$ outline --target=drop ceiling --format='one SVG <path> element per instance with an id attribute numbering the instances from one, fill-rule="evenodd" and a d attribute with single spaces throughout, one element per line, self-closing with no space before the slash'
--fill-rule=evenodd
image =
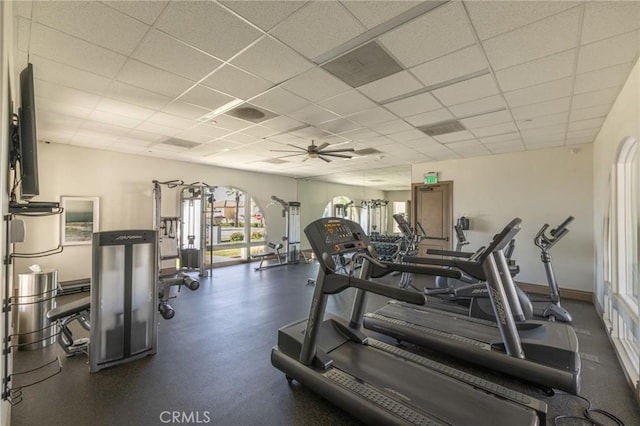
<path id="1" fill-rule="evenodd" d="M 35 66 L 38 139 L 58 143 L 256 171 L 301 178 L 323 176 L 328 180 L 360 185 L 362 171 L 395 168 L 404 171 L 409 164 L 592 143 L 638 57 L 640 42 L 640 2 L 504 1 L 130 1 L 15 1 L 17 32 L 15 64 L 18 71 L 29 61 Z M 352 159 L 335 158 L 331 163 L 271 151 L 308 146 L 311 142 L 332 144 L 328 149 L 354 148 Z M 252 107 L 266 114 L 257 120 L 242 119 L 252 115 L 234 114 L 234 109 Z M 380 173 L 374 181 L 393 180 L 394 173 Z"/>

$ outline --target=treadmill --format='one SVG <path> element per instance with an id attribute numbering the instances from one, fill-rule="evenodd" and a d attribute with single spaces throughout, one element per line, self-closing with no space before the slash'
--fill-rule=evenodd
<path id="1" fill-rule="evenodd" d="M 351 287 L 416 304 L 425 302 L 422 295 L 355 277 L 350 274 L 338 274 L 333 259 L 334 255 L 351 254 L 354 262 L 360 260 L 361 276 L 370 274 L 373 261 L 380 269 L 388 266 L 372 257 L 372 245 L 359 224 L 343 218 L 323 218 L 313 222 L 305 228 L 305 233 L 319 262 L 319 267 L 315 289 L 308 318 L 281 328 L 278 333 L 278 344 L 272 349 L 271 358 L 272 365 L 284 372 L 289 381 L 296 380 L 362 421 L 372 424 L 398 425 L 414 424 L 418 425 L 467 424 L 543 425 L 546 421 L 546 403 L 471 375 L 366 336 L 358 329 L 350 326 L 345 320 L 335 316 L 324 317 L 328 296 Z M 398 265 L 398 271 L 459 276 L 459 272 L 420 265 Z"/>
<path id="2" fill-rule="evenodd" d="M 493 370 L 502 372 L 540 386 L 550 394 L 556 389 L 576 394 L 580 393 L 580 368 L 581 364 L 576 333 L 570 325 L 556 322 L 527 320 L 516 322 L 511 309 L 517 299 L 514 283 L 508 271 L 508 265 L 502 250 L 520 229 L 521 220 L 517 218 L 510 222 L 475 261 L 458 259 L 439 259 L 419 257 L 404 258 L 408 262 L 454 267 L 472 276 L 487 282 L 497 322 L 490 322 L 425 307 L 417 307 L 398 301 L 391 302 L 375 312 L 364 315 L 364 327 L 397 339 L 442 352 Z M 352 324 L 357 324 L 363 320 L 363 312 L 354 308 L 351 320 Z M 381 275 L 374 271 L 372 276 Z"/>

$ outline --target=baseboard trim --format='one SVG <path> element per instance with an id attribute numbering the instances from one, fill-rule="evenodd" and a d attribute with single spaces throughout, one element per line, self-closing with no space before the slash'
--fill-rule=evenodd
<path id="1" fill-rule="evenodd" d="M 561 298 L 563 298 L 580 301 L 584 301 L 592 303 L 594 301 L 592 292 L 570 289 L 561 289 Z M 519 287 L 526 292 L 534 294 L 547 295 L 549 294 L 549 287 L 545 285 L 534 284 L 521 282 L 517 282 Z"/>

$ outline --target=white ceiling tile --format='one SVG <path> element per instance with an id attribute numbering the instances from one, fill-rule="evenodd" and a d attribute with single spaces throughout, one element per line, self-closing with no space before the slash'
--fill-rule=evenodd
<path id="1" fill-rule="evenodd" d="M 125 56 L 68 35 L 50 28 L 34 23 L 32 27 L 30 53 L 83 70 L 107 77 L 114 78 L 126 60 Z"/>
<path id="2" fill-rule="evenodd" d="M 505 98 L 511 107 L 516 107 L 563 97 L 569 96 L 572 94 L 573 82 L 573 78 L 565 78 L 563 79 L 557 80 L 504 93 Z"/>
<path id="3" fill-rule="evenodd" d="M 209 109 L 214 110 L 232 101 L 233 98 L 212 89 L 199 85 L 197 85 L 180 97 L 180 101 Z"/>
<path id="4" fill-rule="evenodd" d="M 374 130 L 378 133 L 382 135 L 387 135 L 391 134 L 411 130 L 415 128 L 410 125 L 403 120 L 392 120 L 394 121 L 387 122 L 383 124 L 370 126 Z"/>
<path id="5" fill-rule="evenodd" d="M 257 43 L 232 60 L 233 64 L 274 83 L 279 83 L 289 79 L 311 68 L 314 65 L 308 61 L 291 49 L 269 37 L 264 37 Z"/>
<path id="6" fill-rule="evenodd" d="M 520 142 L 514 142 L 513 144 L 499 145 L 491 146 L 487 146 L 490 152 L 494 154 L 499 154 L 515 152 L 520 152 L 525 150 L 525 145 Z"/>
<path id="7" fill-rule="evenodd" d="M 431 92 L 434 96 L 446 105 L 453 105 L 463 103 L 496 94 L 499 92 L 496 86 L 492 75 L 487 75 L 474 78 L 438 89 Z"/>
<path id="8" fill-rule="evenodd" d="M 178 96 L 190 87 L 193 83 L 182 77 L 134 60 L 128 60 L 118 75 L 117 80 L 127 84 L 151 91 L 160 94 L 172 97 Z"/>
<path id="9" fill-rule="evenodd" d="M 466 141 L 462 142 L 454 142 L 446 146 L 464 157 L 473 157 L 477 156 L 488 155 L 492 153 L 484 146 L 480 143 L 476 141 Z"/>
<path id="10" fill-rule="evenodd" d="M 559 147 L 564 145 L 564 142 L 561 140 L 555 140 L 551 141 L 543 141 L 539 142 L 535 141 L 531 142 L 526 142 L 525 144 L 526 150 L 549 149 L 547 148 Z"/>
<path id="11" fill-rule="evenodd" d="M 69 118 L 70 119 L 84 119 L 88 118 L 92 111 L 92 108 L 88 108 L 59 101 L 55 98 L 36 97 L 38 129 L 38 133 L 40 131 L 41 121 L 41 112 L 56 113 Z"/>
<path id="12" fill-rule="evenodd" d="M 278 116 L 262 123 L 262 125 L 280 132 L 285 132 L 290 130 L 296 128 L 303 126 L 303 123 L 286 116 Z"/>
<path id="13" fill-rule="evenodd" d="M 624 34 L 582 46 L 579 53 L 579 58 L 577 71 L 579 74 L 598 69 L 620 64 L 632 62 L 638 55 L 640 47 L 640 31 L 634 31 L 629 33 Z"/>
<path id="14" fill-rule="evenodd" d="M 357 129 L 362 126 L 350 120 L 342 118 L 337 119 L 331 120 L 317 125 L 323 129 L 335 133 L 340 133 Z"/>
<path id="15" fill-rule="evenodd" d="M 449 107 L 449 109 L 456 117 L 461 117 L 484 113 L 488 111 L 494 111 L 500 109 L 506 108 L 506 104 L 502 95 L 495 95 L 469 102 Z"/>
<path id="16" fill-rule="evenodd" d="M 577 94 L 573 97 L 572 107 L 577 109 L 606 104 L 611 105 L 620 91 L 621 87 L 613 87 L 595 91 Z"/>
<path id="17" fill-rule="evenodd" d="M 16 45 L 18 50 L 22 52 L 29 52 L 30 48 L 31 29 L 32 21 L 21 17 L 17 17 L 17 25 L 16 38 L 17 36 Z"/>
<path id="18" fill-rule="evenodd" d="M 567 123 L 563 124 L 545 127 L 526 129 L 521 130 L 521 136 L 526 139 L 536 138 L 544 136 L 551 138 L 563 137 L 567 129 Z"/>
<path id="19" fill-rule="evenodd" d="M 477 72 L 488 69 L 488 64 L 479 46 L 476 44 L 450 54 L 414 67 L 409 70 L 427 87 Z"/>
<path id="20" fill-rule="evenodd" d="M 312 126 L 306 126 L 306 127 L 295 130 L 290 133 L 305 140 L 312 139 L 318 139 L 328 137 L 330 133 L 318 127 Z"/>
<path id="21" fill-rule="evenodd" d="M 408 117 L 407 116 L 405 120 L 409 123 L 417 127 L 425 125 L 432 124 L 451 119 L 454 116 L 447 110 L 443 108 L 440 109 L 423 113 Z"/>
<path id="22" fill-rule="evenodd" d="M 222 114 L 217 116 L 207 123 L 224 129 L 236 131 L 245 129 L 252 126 L 254 124 L 225 114 Z"/>
<path id="23" fill-rule="evenodd" d="M 516 120 L 524 120 L 546 115 L 565 112 L 570 109 L 570 105 L 571 97 L 566 97 L 564 98 L 556 99 L 539 103 L 522 106 L 511 109 L 513 116 Z"/>
<path id="24" fill-rule="evenodd" d="M 449 2 L 383 35 L 379 39 L 390 52 L 408 68 L 450 53 L 475 43 L 473 32 L 468 23 L 464 9 L 461 2 Z"/>
<path id="25" fill-rule="evenodd" d="M 154 143 L 159 141 L 165 139 L 165 137 L 156 133 L 152 133 L 136 129 L 128 132 L 125 138 L 133 138 L 141 142 L 145 141 L 150 143 Z"/>
<path id="26" fill-rule="evenodd" d="M 575 130 L 592 129 L 597 129 L 599 130 L 604 122 L 605 117 L 600 117 L 598 118 L 594 118 L 583 120 L 577 121 L 573 121 L 569 123 L 569 133 Z"/>
<path id="27" fill-rule="evenodd" d="M 508 67 L 548 56 L 575 47 L 581 15 L 579 8 L 574 8 L 496 37 L 482 42 L 493 69 L 497 71 Z"/>
<path id="28" fill-rule="evenodd" d="M 376 125 L 381 123 L 385 123 L 397 119 L 397 117 L 386 110 L 377 106 L 376 108 L 369 109 L 349 116 L 348 118 L 362 125 L 367 126 L 371 126 Z"/>
<path id="29" fill-rule="evenodd" d="M 50 60 L 36 55 L 30 55 L 29 61 L 33 64 L 34 75 L 36 79 L 42 79 L 63 86 L 93 93 L 103 93 L 108 87 L 111 82 L 108 78 L 59 63 Z"/>
<path id="30" fill-rule="evenodd" d="M 351 90 L 351 91 L 343 93 L 334 97 L 327 99 L 318 103 L 321 106 L 339 115 L 346 115 L 362 111 L 363 110 L 372 108 L 376 106 L 376 104 L 355 90 Z"/>
<path id="31" fill-rule="evenodd" d="M 230 1 L 224 0 L 220 2 L 265 31 L 271 30 L 276 25 L 289 16 L 303 5 L 305 4 L 305 1 Z"/>
<path id="32" fill-rule="evenodd" d="M 566 141 L 566 145 L 572 145 L 583 144 L 592 143 L 594 139 L 593 137 L 578 137 L 580 138 L 575 138 L 567 139 Z"/>
<path id="33" fill-rule="evenodd" d="M 476 137 L 487 137 L 495 135 L 500 135 L 510 133 L 517 132 L 517 126 L 512 122 L 507 122 L 505 123 L 499 124 L 478 128 L 473 129 L 472 132 Z"/>
<path id="34" fill-rule="evenodd" d="M 38 111 L 37 122 L 38 120 L 38 125 L 55 130 L 67 129 L 68 131 L 75 132 L 82 124 L 88 115 L 80 117 L 67 115 L 65 111 L 46 109 L 47 110 Z M 40 132 L 40 128 L 38 128 L 38 132 Z M 40 133 L 37 135 L 41 136 Z"/>
<path id="35" fill-rule="evenodd" d="M 391 75 L 359 87 L 358 90 L 376 101 L 381 101 L 397 97 L 422 88 L 422 85 L 410 74 L 406 71 L 402 71 Z"/>
<path id="36" fill-rule="evenodd" d="M 148 119 L 148 121 L 154 123 L 163 125 L 183 130 L 187 129 L 194 126 L 200 123 L 196 121 L 183 118 L 173 115 L 162 112 L 157 112 Z"/>
<path id="37" fill-rule="evenodd" d="M 154 141 L 150 141 L 142 139 L 136 138 L 129 134 L 121 137 L 116 140 L 116 143 L 132 147 L 132 146 L 141 147 L 146 147 L 159 140 L 157 135 L 153 135 L 157 137 Z"/>
<path id="38" fill-rule="evenodd" d="M 337 115 L 331 112 L 312 104 L 293 112 L 287 114 L 297 120 L 313 125 L 317 124 L 334 119 L 339 117 Z"/>
<path id="39" fill-rule="evenodd" d="M 222 59 L 228 59 L 262 35 L 259 31 L 232 14 L 216 3 L 212 2 L 189 2 L 172 2 L 168 7 L 167 11 L 156 24 L 157 28 L 193 46 Z"/>
<path id="40" fill-rule="evenodd" d="M 305 6 L 299 9 L 274 29 L 271 34 L 308 58 L 312 59 L 352 39 L 366 30 L 339 2 L 308 2 Z"/>
<path id="41" fill-rule="evenodd" d="M 129 55 L 138 44 L 149 28 L 149 26 L 101 3 L 97 2 L 83 1 L 85 2 L 34 2 L 32 19 L 49 27 L 57 29 L 65 33 L 125 55 Z"/>
<path id="42" fill-rule="evenodd" d="M 118 10 L 149 25 L 153 24 L 160 15 L 169 2 L 169 1 L 158 0 L 150 1 L 123 1 L 109 0 L 103 3 L 107 6 Z"/>
<path id="43" fill-rule="evenodd" d="M 510 91 L 568 77 L 572 75 L 574 66 L 575 53 L 572 51 L 557 54 L 524 64 L 514 66 L 500 71 L 496 73 L 497 80 L 503 91 Z"/>
<path id="44" fill-rule="evenodd" d="M 65 103 L 86 108 L 93 108 L 100 101 L 100 97 L 98 95 L 62 86 L 45 81 L 35 80 L 34 85 L 34 90 L 38 97 L 49 98 L 58 102 Z"/>
<path id="45" fill-rule="evenodd" d="M 381 135 L 369 129 L 358 129 L 358 130 L 346 132 L 341 135 L 341 136 L 349 139 L 353 141 L 364 141 L 375 138 L 380 137 Z"/>
<path id="46" fill-rule="evenodd" d="M 205 115 L 211 111 L 208 109 L 192 105 L 183 102 L 175 101 L 162 108 L 162 111 L 170 114 L 185 118 L 192 119 L 197 119 Z"/>
<path id="47" fill-rule="evenodd" d="M 585 4 L 584 21 L 582 32 L 582 44 L 585 44 L 612 36 L 620 34 L 640 28 L 640 4 L 636 1 L 621 2 L 619 1 L 596 1 Z"/>
<path id="48" fill-rule="evenodd" d="M 223 63 L 222 62 L 194 48 L 182 43 L 162 32 L 157 30 L 152 30 L 132 55 L 132 57 L 140 61 L 189 79 L 193 81 L 198 81 Z"/>
<path id="49" fill-rule="evenodd" d="M 306 99 L 316 102 L 353 89 L 348 85 L 322 69 L 323 68 L 315 67 L 307 71 L 294 77 L 282 84 L 281 87 Z"/>
<path id="50" fill-rule="evenodd" d="M 180 130 L 173 128 L 146 121 L 139 126 L 135 129 L 143 132 L 152 133 L 162 136 L 166 138 L 176 135 Z"/>
<path id="51" fill-rule="evenodd" d="M 284 90 L 279 87 L 275 87 L 267 92 L 255 98 L 250 101 L 254 104 L 282 114 L 288 114 L 299 110 L 309 105 L 308 101 Z"/>
<path id="52" fill-rule="evenodd" d="M 387 21 L 422 3 L 418 1 L 342 1 L 341 3 L 362 23 L 369 29 L 373 28 L 378 25 Z"/>
<path id="53" fill-rule="evenodd" d="M 23 1 L 25 2 L 15 2 L 14 5 L 15 10 L 18 15 L 19 16 L 27 18 L 30 18 L 32 13 L 33 7 L 33 2 L 31 1 L 27 1 L 29 2 Z"/>
<path id="54" fill-rule="evenodd" d="M 480 39 L 484 40 L 502 33 L 513 30 L 544 18 L 553 15 L 580 4 L 580 2 L 564 1 L 560 2 L 556 1 L 537 1 L 533 2 L 525 1 L 486 1 L 482 2 L 478 1 L 465 1 L 464 3 L 470 18 Z"/>
<path id="55" fill-rule="evenodd" d="M 566 112 L 546 115 L 520 121 L 519 120 L 517 124 L 519 128 L 523 130 L 528 129 L 532 129 L 551 126 L 560 124 L 564 124 L 568 123 L 569 119 L 569 111 Z"/>
<path id="56" fill-rule="evenodd" d="M 273 84 L 263 79 L 254 76 L 242 70 L 231 65 L 226 65 L 219 69 L 213 74 L 201 82 L 202 85 L 218 90 L 240 99 L 247 100 L 263 92 L 273 86 Z"/>
<path id="57" fill-rule="evenodd" d="M 104 122 L 87 120 L 82 124 L 78 130 L 78 133 L 83 132 L 94 132 L 101 135 L 102 137 L 107 138 L 114 140 L 118 137 L 122 136 L 128 133 L 130 129 L 114 124 Z"/>
<path id="58" fill-rule="evenodd" d="M 418 139 L 422 141 L 427 137 L 424 133 L 414 128 L 386 135 L 390 139 L 397 142 L 403 142 L 401 143 L 413 141 Z"/>
<path id="59" fill-rule="evenodd" d="M 447 143 L 467 140 L 474 139 L 474 135 L 467 130 L 463 130 L 465 131 L 461 131 L 434 136 L 433 137 L 434 139 L 443 144 Z"/>
<path id="60" fill-rule="evenodd" d="M 431 111 L 442 108 L 442 105 L 429 93 L 421 93 L 423 94 L 416 95 L 403 99 L 385 104 L 384 107 L 401 117 L 406 117 L 415 115 L 421 113 Z"/>
<path id="61" fill-rule="evenodd" d="M 121 114 L 116 114 L 116 113 L 94 110 L 89 116 L 90 120 L 96 121 L 108 124 L 132 129 L 137 127 L 142 123 L 142 119 L 134 118 Z"/>
<path id="62" fill-rule="evenodd" d="M 102 98 L 95 108 L 97 110 L 116 114 L 125 115 L 131 118 L 142 120 L 149 118 L 155 111 L 150 109 L 141 107 L 131 104 L 107 98 Z"/>
<path id="63" fill-rule="evenodd" d="M 107 146 L 111 145 L 115 141 L 115 137 L 109 135 L 102 132 L 86 130 L 82 130 L 77 131 L 74 136 L 70 139 L 69 143 L 74 145 L 99 149 L 102 149 Z"/>
<path id="64" fill-rule="evenodd" d="M 611 106 L 608 104 L 604 104 L 586 108 L 573 109 L 570 115 L 571 121 L 575 121 L 588 119 L 593 118 L 606 117 L 610 110 Z"/>
<path id="65" fill-rule="evenodd" d="M 231 132 L 228 130 L 205 124 L 181 131 L 177 131 L 174 133 L 176 137 L 196 142 L 203 143 L 219 138 L 225 137 L 229 137 Z"/>
<path id="66" fill-rule="evenodd" d="M 114 81 L 105 95 L 108 97 L 125 102 L 152 109 L 160 109 L 166 106 L 171 100 L 171 98 L 163 95 L 158 94 L 153 92 L 116 81 Z"/>
<path id="67" fill-rule="evenodd" d="M 479 128 L 505 123 L 512 122 L 512 117 L 508 111 L 500 111 L 473 117 L 468 118 L 460 120 L 463 125 L 468 129 L 474 129 Z"/>
<path id="68" fill-rule="evenodd" d="M 593 91 L 610 87 L 621 86 L 624 84 L 628 77 L 633 64 L 634 63 L 625 63 L 577 75 L 575 81 L 574 93 L 578 94 L 586 92 Z"/>
<path id="69" fill-rule="evenodd" d="M 600 129 L 598 128 L 593 128 L 591 129 L 578 129 L 570 131 L 567 134 L 567 139 L 587 138 L 591 138 L 593 140 L 598 133 Z"/>
<path id="70" fill-rule="evenodd" d="M 521 138 L 518 132 L 511 132 L 513 133 L 500 134 L 502 135 L 489 136 L 480 138 L 480 141 L 487 146 L 491 145 L 506 144 L 510 144 L 516 142 L 521 143 Z"/>
<path id="71" fill-rule="evenodd" d="M 248 127 L 242 130 L 241 134 L 258 138 L 266 138 L 278 133 L 278 131 L 268 127 L 260 125 L 253 125 L 255 126 Z"/>

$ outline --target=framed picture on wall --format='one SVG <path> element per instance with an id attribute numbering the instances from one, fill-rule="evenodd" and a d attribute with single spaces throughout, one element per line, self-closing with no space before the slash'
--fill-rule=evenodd
<path id="1" fill-rule="evenodd" d="M 89 197 L 61 196 L 61 206 L 63 210 L 61 222 L 61 233 L 62 245 L 87 245 L 92 243 L 92 233 L 99 231 L 99 197 Z"/>

